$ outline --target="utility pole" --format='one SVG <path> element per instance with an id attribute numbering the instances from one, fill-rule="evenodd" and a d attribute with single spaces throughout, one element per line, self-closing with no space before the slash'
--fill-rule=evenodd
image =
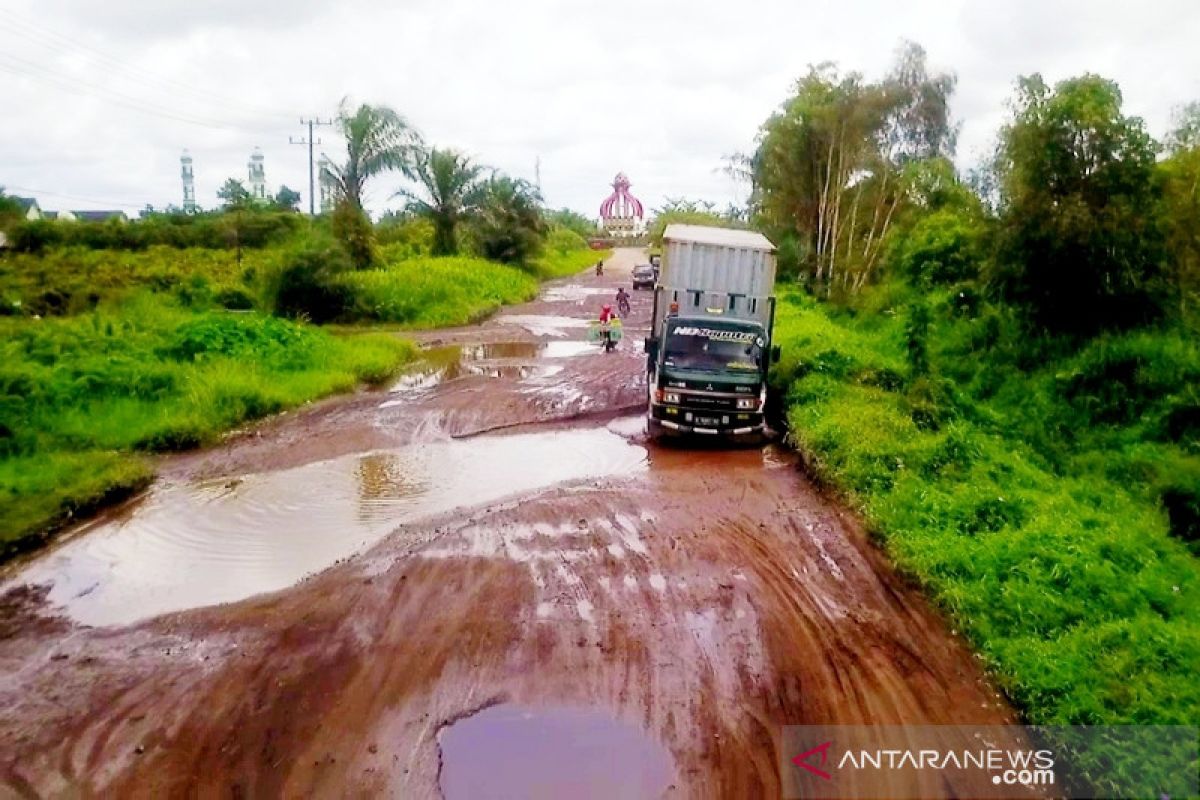
<path id="1" fill-rule="evenodd" d="M 289 136 L 289 144 L 308 145 L 309 191 L 310 216 L 315 216 L 315 188 L 314 165 L 314 145 L 321 144 L 321 140 L 314 138 L 314 126 L 329 126 L 333 124 L 333 120 L 323 120 L 319 118 L 300 119 L 300 125 L 307 126 L 308 132 L 307 137 L 295 138 Z"/>

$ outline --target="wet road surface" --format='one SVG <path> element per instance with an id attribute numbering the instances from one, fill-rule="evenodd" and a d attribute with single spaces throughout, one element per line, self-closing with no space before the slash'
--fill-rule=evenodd
<path id="1" fill-rule="evenodd" d="M 649 293 L 637 292 L 625 339 L 611 355 L 586 342 L 587 322 L 640 258 L 638 251 L 618 251 L 601 279 L 586 274 L 550 285 L 538 301 L 502 313 L 482 326 L 425 333 L 426 361 L 387 389 L 319 403 L 233 437 L 220 447 L 163 460 L 159 479 L 146 495 L 81 527 L 49 551 L 6 569 L 0 607 L 0 795 L 477 796 L 481 780 L 520 796 L 637 796 L 777 796 L 782 724 L 1007 723 L 1015 719 L 962 642 L 870 545 L 854 518 L 813 488 L 785 449 L 693 450 L 655 446 L 643 436 L 644 358 L 639 348 L 649 316 Z"/>

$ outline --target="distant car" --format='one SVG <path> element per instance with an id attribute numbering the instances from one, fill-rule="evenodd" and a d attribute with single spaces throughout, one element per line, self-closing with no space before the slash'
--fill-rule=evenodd
<path id="1" fill-rule="evenodd" d="M 653 289 L 657 278 L 657 270 L 649 264 L 643 264 L 635 267 L 632 274 L 632 285 L 634 289 L 644 288 Z"/>

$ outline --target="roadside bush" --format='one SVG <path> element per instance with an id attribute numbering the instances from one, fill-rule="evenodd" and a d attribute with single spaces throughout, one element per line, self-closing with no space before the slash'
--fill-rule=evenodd
<path id="1" fill-rule="evenodd" d="M 900 372 L 906 359 L 905 314 L 838 314 L 797 292 L 779 301 L 776 339 L 785 354 L 772 380 L 787 392 L 789 435 L 815 476 L 846 493 L 901 570 L 915 577 L 948 613 L 1029 720 L 1038 724 L 1191 724 L 1200 712 L 1200 691 L 1192 665 L 1200 662 L 1200 551 L 1200 459 L 1163 435 L 1174 418 L 1176 432 L 1189 430 L 1196 345 L 1175 331 L 1146 331 L 1098 340 L 1077 352 L 1068 340 L 1027 338 L 1006 314 L 971 320 L 933 314 L 928 342 L 939 369 L 960 378 L 927 376 L 908 382 L 904 392 L 882 390 L 876 376 Z M 995 320 L 986 350 L 974 350 L 989 319 Z"/>
<path id="2" fill-rule="evenodd" d="M 428 257 L 403 260 L 390 264 L 384 269 L 351 272 L 340 275 L 339 284 L 352 300 L 347 314 L 348 318 L 398 323 L 407 327 L 431 327 L 466 324 L 483 318 L 503 305 L 532 299 L 537 293 L 537 281 L 519 269 L 476 258 L 462 257 Z"/>
<path id="3" fill-rule="evenodd" d="M 49 248 L 59 244 L 63 238 L 62 226 L 58 223 L 47 220 L 33 220 L 19 223 L 13 226 L 8 234 L 9 245 L 14 251 L 19 253 L 40 254 Z"/>
<path id="4" fill-rule="evenodd" d="M 255 305 L 254 297 L 246 288 L 239 286 L 225 287 L 217 291 L 214 297 L 216 304 L 226 309 L 239 311 L 252 310 Z"/>
<path id="5" fill-rule="evenodd" d="M 381 261 L 389 263 L 407 258 L 427 256 L 431 255 L 434 232 L 433 224 L 427 219 L 420 217 L 398 219 L 385 217 L 375 228 L 376 238 L 381 247 Z"/>
<path id="6" fill-rule="evenodd" d="M 362 210 L 345 201 L 338 203 L 333 212 L 331 222 L 333 235 L 341 245 L 355 268 L 367 269 L 378 263 L 373 227 L 370 220 Z"/>
<path id="7" fill-rule="evenodd" d="M 586 250 L 588 246 L 585 238 L 574 231 L 563 227 L 554 227 L 549 232 L 546 238 L 545 247 L 546 251 L 560 257 L 575 251 Z"/>
<path id="8" fill-rule="evenodd" d="M 976 277 L 981 253 L 979 243 L 981 235 L 980 225 L 962 212 L 943 210 L 923 216 L 895 247 L 895 267 L 916 286 L 931 284 L 951 284 Z"/>
<path id="9" fill-rule="evenodd" d="M 322 330 L 259 314 L 191 311 L 160 295 L 142 292 L 117 303 L 104 303 L 87 315 L 48 319 L 0 317 L 0 547 L 4 552 L 116 492 L 132 490 L 146 481 L 150 471 L 135 452 L 175 450 L 208 443 L 233 426 L 331 393 L 349 390 L 362 381 L 379 382 L 416 354 L 414 345 L 390 335 L 368 334 L 336 337 Z"/>
<path id="10" fill-rule="evenodd" d="M 338 277 L 354 268 L 345 251 L 332 241 L 312 239 L 298 244 L 286 254 L 277 268 L 268 278 L 266 292 L 269 306 L 277 316 L 306 319 L 318 323 L 331 321 L 344 316 L 350 304 L 350 294 Z"/>

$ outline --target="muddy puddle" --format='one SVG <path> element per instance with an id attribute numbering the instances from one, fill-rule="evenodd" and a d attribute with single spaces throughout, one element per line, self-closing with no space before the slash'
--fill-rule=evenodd
<path id="1" fill-rule="evenodd" d="M 497 318 L 497 322 L 501 324 L 520 326 L 533 335 L 540 337 L 565 338 L 568 330 L 588 328 L 589 320 L 572 317 L 551 315 L 505 315 Z"/>
<path id="2" fill-rule="evenodd" d="M 577 284 L 569 284 L 549 288 L 543 294 L 542 299 L 547 302 L 567 302 L 582 305 L 590 301 L 601 302 L 598 298 L 605 297 L 615 299 L 615 290 L 607 287 L 589 287 Z"/>
<path id="3" fill-rule="evenodd" d="M 407 395 L 431 389 L 445 382 L 472 375 L 517 380 L 550 378 L 562 372 L 563 365 L 542 363 L 542 359 L 561 359 L 596 351 L 596 346 L 588 342 L 557 340 L 546 343 L 528 342 L 506 342 L 440 346 L 426 349 L 417 364 L 393 383 L 389 390 L 393 394 Z M 384 401 L 382 408 L 396 405 L 398 401 Z"/>
<path id="4" fill-rule="evenodd" d="M 661 798 L 673 782 L 674 768 L 669 752 L 641 729 L 594 710 L 570 708 L 532 708 L 504 704 L 489 707 L 442 730 L 438 738 L 441 752 L 440 789 L 446 800 L 485 798 Z"/>
<path id="5" fill-rule="evenodd" d="M 58 547 L 28 564 L 0 590 L 17 583 L 50 584 L 49 601 L 78 621 L 90 625 L 122 624 L 170 611 L 229 602 L 287 586 L 365 548 L 403 524 L 463 506 L 472 506 L 568 481 L 617 474 L 634 474 L 647 468 L 647 451 L 605 428 L 596 428 L 435 442 L 332 459 L 288 470 L 246 475 L 238 479 L 156 484 L 142 501 L 87 526 Z"/>

